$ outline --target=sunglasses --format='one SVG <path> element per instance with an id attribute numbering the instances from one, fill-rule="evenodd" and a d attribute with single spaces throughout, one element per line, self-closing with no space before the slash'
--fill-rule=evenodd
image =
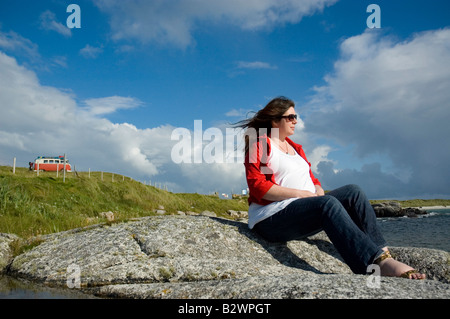
<path id="1" fill-rule="evenodd" d="M 291 122 L 295 120 L 297 120 L 298 117 L 297 114 L 290 114 L 286 116 L 281 116 L 281 118 L 285 118 L 289 121 Z"/>

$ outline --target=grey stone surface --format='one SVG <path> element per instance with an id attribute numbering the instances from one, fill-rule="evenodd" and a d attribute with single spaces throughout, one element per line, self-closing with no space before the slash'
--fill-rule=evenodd
<path id="1" fill-rule="evenodd" d="M 294 275 L 264 276 L 258 276 L 241 279 L 232 279 L 186 283 L 134 284 L 110 285 L 96 288 L 95 293 L 100 296 L 116 298 L 155 299 L 232 299 L 356 299 L 429 299 L 448 298 L 450 295 L 448 286 L 439 282 L 431 280 L 416 282 L 407 279 L 381 277 L 379 284 L 372 282 L 370 276 L 343 274 L 334 274 L 322 275 L 311 273 L 299 273 Z"/>
<path id="2" fill-rule="evenodd" d="M 268 243 L 249 230 L 246 223 L 203 216 L 172 216 L 149 217 L 125 223 L 92 227 L 47 236 L 42 244 L 16 257 L 8 268 L 8 274 L 42 283 L 64 287 L 68 285 L 68 278 L 72 278 L 74 266 L 80 271 L 80 289 L 104 297 L 137 298 L 450 298 L 449 271 L 449 254 L 443 251 L 419 248 L 391 248 L 398 260 L 407 260 L 413 266 L 426 273 L 431 280 L 417 281 L 398 278 L 381 278 L 380 288 L 368 288 L 368 281 L 378 277 L 354 275 L 344 263 L 324 233 L 320 233 L 304 241 L 293 241 L 286 243 Z"/>

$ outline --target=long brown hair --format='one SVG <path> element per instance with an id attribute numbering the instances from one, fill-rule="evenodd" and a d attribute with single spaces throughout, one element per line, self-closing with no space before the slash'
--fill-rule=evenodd
<path id="1" fill-rule="evenodd" d="M 284 113 L 291 107 L 295 107 L 295 103 L 291 100 L 285 97 L 281 96 L 271 100 L 265 107 L 257 112 L 252 118 L 244 120 L 238 122 L 236 126 L 241 128 L 246 129 L 245 138 L 245 154 L 247 154 L 249 149 L 250 133 L 256 132 L 256 137 L 259 137 L 260 132 L 265 131 L 269 137 L 270 136 L 272 127 L 272 121 L 276 121 L 280 120 Z"/>

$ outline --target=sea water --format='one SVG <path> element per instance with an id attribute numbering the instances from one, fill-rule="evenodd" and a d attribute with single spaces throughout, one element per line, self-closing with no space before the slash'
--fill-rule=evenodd
<path id="1" fill-rule="evenodd" d="M 35 283 L 20 279 L 12 278 L 5 275 L 0 275 L 0 299 L 94 299 L 94 296 L 85 294 L 75 289 L 68 289 L 49 287 L 42 284 Z"/>
<path id="2" fill-rule="evenodd" d="M 384 237 L 390 246 L 420 247 L 444 250 L 450 253 L 450 209 L 428 209 L 429 214 L 424 215 L 414 218 L 403 217 L 399 218 L 381 218 L 377 219 L 379 225 Z"/>

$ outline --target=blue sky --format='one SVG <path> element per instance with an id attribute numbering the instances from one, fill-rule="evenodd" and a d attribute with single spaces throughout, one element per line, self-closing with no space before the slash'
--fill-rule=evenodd
<path id="1" fill-rule="evenodd" d="M 177 141 L 171 138 L 176 128 L 185 128 L 194 134 L 194 120 L 201 120 L 203 130 L 218 127 L 225 133 L 227 125 L 245 118 L 247 113 L 261 108 L 273 97 L 284 95 L 294 100 L 302 120 L 293 139 L 304 146 L 316 174 L 328 190 L 350 182 L 360 184 L 372 198 L 450 198 L 450 169 L 446 166 L 450 159 L 450 143 L 446 140 L 450 115 L 450 25 L 450 3 L 444 0 L 420 1 L 285 0 L 237 1 L 202 0 L 140 1 L 99 0 L 43 1 L 1 0 L 0 8 L 0 164 L 10 165 L 14 156 L 22 167 L 39 155 L 66 153 L 79 170 L 105 170 L 127 175 L 138 180 L 163 184 L 175 192 L 239 192 L 246 187 L 242 163 L 174 163 L 170 153 Z M 381 7 L 381 29 L 367 28 L 367 6 L 374 3 Z M 81 28 L 68 29 L 66 21 L 70 14 L 65 10 L 72 3 L 80 6 Z"/>

